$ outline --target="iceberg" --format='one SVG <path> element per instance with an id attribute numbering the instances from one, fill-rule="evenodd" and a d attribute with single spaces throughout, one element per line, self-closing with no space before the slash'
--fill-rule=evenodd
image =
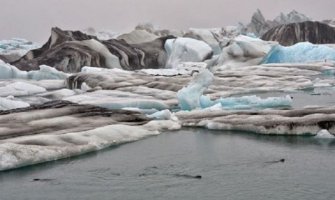
<path id="1" fill-rule="evenodd" d="M 224 65 L 236 67 L 234 66 L 247 66 L 258 65 L 268 53 L 271 50 L 272 46 L 276 44 L 275 42 L 264 41 L 260 39 L 241 35 L 229 41 L 226 46 L 222 49 L 222 53 L 218 57 L 216 65 L 220 66 Z"/>
<path id="2" fill-rule="evenodd" d="M 0 75 L 0 79 L 31 79 L 36 80 L 57 79 L 65 79 L 69 76 L 67 74 L 59 71 L 49 66 L 43 65 L 39 66 L 39 70 L 32 71 L 26 72 L 28 71 L 22 71 L 15 67 L 0 60 L 0 71 L 1 71 Z"/>
<path id="3" fill-rule="evenodd" d="M 263 64 L 272 63 L 303 63 L 323 61 L 335 61 L 335 49 L 325 45 L 315 45 L 311 43 L 307 42 L 301 42 L 303 43 L 298 43 L 292 46 L 286 47 L 279 45 L 274 46 L 263 60 L 262 62 Z"/>
<path id="4" fill-rule="evenodd" d="M 256 96 L 250 96 L 234 97 L 222 98 L 215 100 L 211 100 L 209 96 L 204 96 L 203 92 L 210 86 L 214 79 L 214 75 L 210 71 L 206 69 L 199 73 L 191 82 L 188 86 L 181 89 L 177 94 L 179 105 L 182 110 L 205 109 L 213 106 L 217 109 L 219 103 L 223 109 L 260 109 L 280 107 L 290 107 L 292 103 L 292 98 L 288 95 L 284 97 L 271 97 L 264 99 L 262 99 Z"/>
<path id="5" fill-rule="evenodd" d="M 173 68 L 179 64 L 181 62 L 201 62 L 205 60 L 210 58 L 213 54 L 212 48 L 206 43 L 203 41 L 198 40 L 189 38 L 178 38 L 176 39 L 168 39 L 165 43 L 164 47 L 166 51 L 168 56 L 168 60 L 166 64 L 167 68 Z"/>
<path id="6" fill-rule="evenodd" d="M 205 90 L 210 86 L 214 79 L 214 76 L 209 70 L 205 69 L 195 76 L 195 77 L 188 86 L 185 87 L 178 91 L 177 96 L 180 108 L 183 110 L 192 110 L 197 108 L 201 108 L 200 99 L 200 98 Z"/>

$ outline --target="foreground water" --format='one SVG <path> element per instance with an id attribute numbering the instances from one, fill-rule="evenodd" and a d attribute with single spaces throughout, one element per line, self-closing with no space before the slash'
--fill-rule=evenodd
<path id="1" fill-rule="evenodd" d="M 44 200 L 51 199 L 182 199 L 258 199 L 333 199 L 335 194 L 334 188 L 335 182 L 334 165 L 335 142 L 327 140 L 317 140 L 311 137 L 290 137 L 262 136 L 249 133 L 244 133 L 211 131 L 200 129 L 188 129 L 173 133 L 167 133 L 143 140 L 83 156 L 4 172 L 0 172 L 0 200 L 13 199 L 17 200 L 24 199 Z M 276 162 L 283 158 L 286 162 Z"/>

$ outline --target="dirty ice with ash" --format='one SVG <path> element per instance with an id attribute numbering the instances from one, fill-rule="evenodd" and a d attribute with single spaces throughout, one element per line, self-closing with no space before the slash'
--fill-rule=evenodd
<path id="1" fill-rule="evenodd" d="M 167 130 L 178 130 L 184 127 L 201 127 L 209 129 L 243 131 L 275 135 L 309 135 L 317 140 L 333 140 L 335 132 L 335 106 L 333 100 L 335 96 L 335 23 L 331 20 L 315 21 L 296 11 L 280 15 L 273 20 L 266 20 L 259 10 L 253 15 L 250 24 L 208 29 L 197 29 L 191 28 L 185 31 L 159 29 L 149 24 L 140 24 L 131 32 L 118 34 L 94 30 L 90 28 L 79 31 L 66 31 L 56 27 L 52 29 L 49 40 L 42 45 L 18 38 L 0 41 L 0 171 L 78 155 L 159 134 Z"/>

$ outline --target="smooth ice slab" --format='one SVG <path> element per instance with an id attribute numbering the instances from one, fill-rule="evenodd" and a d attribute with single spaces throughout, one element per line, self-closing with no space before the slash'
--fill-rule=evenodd
<path id="1" fill-rule="evenodd" d="M 4 141 L 0 146 L 0 171 L 45 162 L 78 155 L 85 153 L 102 149 L 110 146 L 138 140 L 147 136 L 160 134 L 158 131 L 151 131 L 139 126 L 117 125 L 110 125 L 91 130 L 79 132 L 75 132 L 58 135 L 40 135 L 11 139 Z"/>

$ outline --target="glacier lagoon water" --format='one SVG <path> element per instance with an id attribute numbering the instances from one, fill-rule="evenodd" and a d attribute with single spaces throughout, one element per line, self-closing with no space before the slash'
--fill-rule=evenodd
<path id="1" fill-rule="evenodd" d="M 54 199 L 60 200 L 65 199 L 168 199 L 231 199 L 235 200 L 244 199 L 333 199 L 335 194 L 333 187 L 335 178 L 334 165 L 335 141 L 323 140 L 318 140 L 312 137 L 299 137 L 263 136 L 250 133 L 241 133 L 225 131 L 211 131 L 203 129 L 184 129 L 177 132 L 163 134 L 135 142 L 108 149 L 103 151 L 82 156 L 23 168 L 4 172 L 0 172 L 0 200 L 14 199 L 18 200 L 25 199 L 43 200 Z M 286 162 L 276 162 L 283 158 Z"/>

